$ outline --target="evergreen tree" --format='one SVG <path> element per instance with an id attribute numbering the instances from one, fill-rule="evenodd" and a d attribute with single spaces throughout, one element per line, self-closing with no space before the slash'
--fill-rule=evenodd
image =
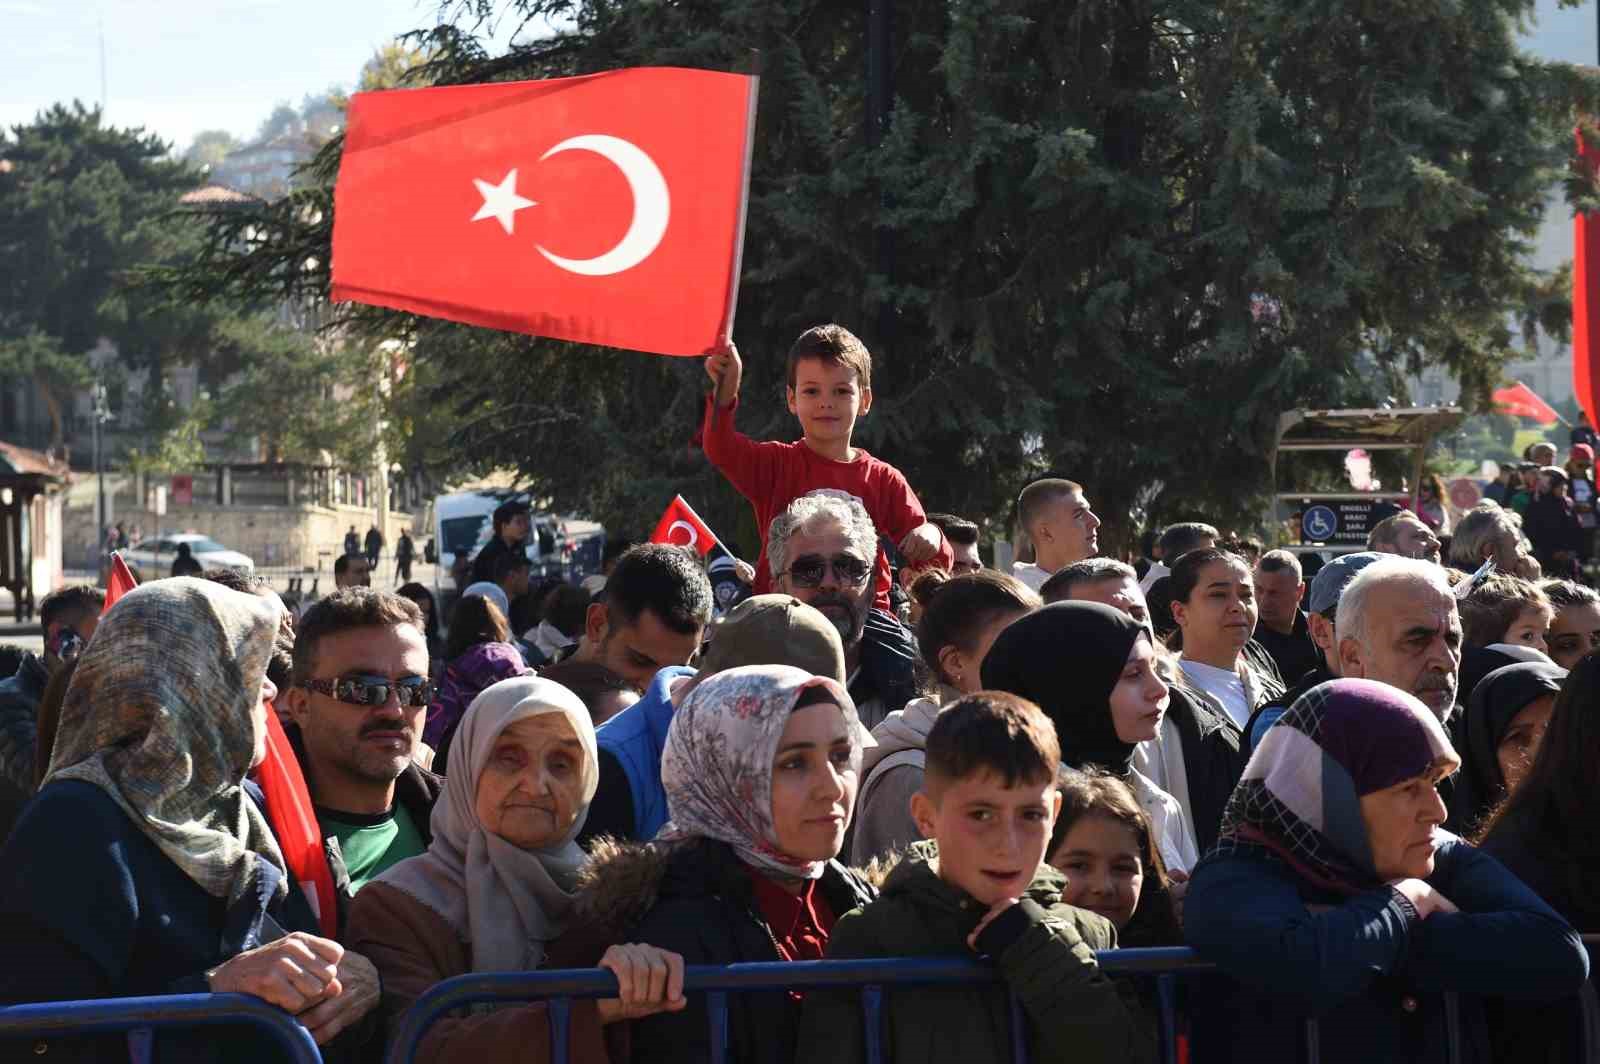
<path id="1" fill-rule="evenodd" d="M 155 294 L 125 285 L 125 273 L 136 265 L 191 259 L 199 230 L 174 224 L 171 215 L 183 193 L 199 184 L 200 171 L 170 156 L 170 145 L 140 129 L 125 130 L 104 126 L 99 108 L 56 105 L 31 122 L 0 135 L 0 377 L 34 380 L 43 395 L 53 421 L 54 445 L 64 441 L 64 401 L 90 379 L 89 352 L 104 337 L 118 346 L 123 367 L 159 367 L 163 359 L 191 357 L 202 344 L 210 322 L 204 313 L 166 305 Z"/>
<path id="2" fill-rule="evenodd" d="M 746 364 L 742 429 L 790 439 L 796 430 L 782 403 L 783 352 L 802 328 L 831 319 L 855 329 L 874 352 L 876 402 L 859 442 L 904 470 L 929 508 L 1002 519 L 1024 480 L 1049 469 L 1084 482 L 1115 530 L 1141 502 L 1154 518 L 1197 508 L 1230 525 L 1258 515 L 1280 412 L 1404 395 L 1401 377 L 1427 364 L 1447 365 L 1481 406 L 1526 318 L 1563 330 L 1565 275 L 1541 276 L 1526 260 L 1548 193 L 1567 167 L 1576 115 L 1600 103 L 1593 74 L 1521 54 L 1515 38 L 1532 0 L 1380 7 L 1351 0 L 964 0 L 893 4 L 893 112 L 885 127 L 867 128 L 865 5 L 839 0 L 706 0 L 672 5 L 586 0 L 449 0 L 437 25 L 412 38 L 433 57 L 422 76 L 439 84 L 566 76 L 640 64 L 745 69 L 759 51 L 763 75 L 737 336 Z M 726 530 L 745 509 L 690 445 L 706 383 L 697 365 L 354 309 L 344 325 L 410 341 L 427 384 L 413 398 L 451 416 L 448 436 L 425 441 L 428 454 L 480 466 L 514 465 L 560 508 L 587 509 L 622 533 L 639 533 L 677 490 Z M 207 256 L 168 280 L 191 297 L 325 294 L 327 253 L 338 142 L 324 149 L 307 189 L 251 218 L 270 238 L 244 249 L 240 218 L 216 217 Z M 503 17 L 557 28 L 491 57 L 480 34 Z"/>

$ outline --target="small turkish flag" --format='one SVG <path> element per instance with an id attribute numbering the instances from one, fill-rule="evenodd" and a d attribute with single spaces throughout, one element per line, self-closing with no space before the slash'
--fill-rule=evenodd
<path id="1" fill-rule="evenodd" d="M 702 558 L 720 546 L 720 542 L 687 502 L 679 494 L 667 508 L 650 539 L 651 543 L 688 547 L 695 550 Z"/>
<path id="2" fill-rule="evenodd" d="M 122 596 L 136 587 L 138 583 L 120 552 L 112 552 L 107 581 L 107 589 L 102 612 L 103 616 Z"/>
<path id="3" fill-rule="evenodd" d="M 640 68 L 566 79 L 359 93 L 352 98 L 335 199 L 331 297 L 484 326 L 586 343 L 683 356 L 704 355 L 731 335 L 740 261 L 757 78 L 678 68 Z"/>

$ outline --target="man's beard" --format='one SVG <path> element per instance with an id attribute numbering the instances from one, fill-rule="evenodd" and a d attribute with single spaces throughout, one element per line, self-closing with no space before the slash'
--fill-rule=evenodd
<path id="1" fill-rule="evenodd" d="M 848 648 L 861 640 L 866 611 L 865 604 L 840 593 L 826 593 L 813 598 L 809 604 L 823 614 L 836 628 L 844 645 Z"/>

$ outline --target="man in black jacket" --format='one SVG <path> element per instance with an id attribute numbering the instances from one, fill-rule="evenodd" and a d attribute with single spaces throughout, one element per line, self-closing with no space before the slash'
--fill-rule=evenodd
<path id="1" fill-rule="evenodd" d="M 1312 581 L 1308 603 L 1310 609 L 1307 615 L 1308 635 L 1317 649 L 1317 657 L 1314 666 L 1295 677 L 1287 677 L 1291 684 L 1286 692 L 1268 701 L 1256 710 L 1244 731 L 1244 750 L 1246 758 L 1260 740 L 1261 735 L 1302 695 L 1318 685 L 1339 677 L 1339 658 L 1335 632 L 1335 620 L 1338 601 L 1345 588 L 1365 566 L 1384 559 L 1385 555 L 1377 552 L 1358 552 L 1341 556 L 1323 566 Z"/>
<path id="2" fill-rule="evenodd" d="M 1299 560 L 1290 551 L 1272 550 L 1261 557 L 1254 570 L 1254 583 L 1260 618 L 1253 637 L 1271 656 L 1282 678 L 1290 683 L 1319 664 L 1317 647 L 1310 638 L 1308 619 L 1299 606 L 1306 589 Z"/>
<path id="3" fill-rule="evenodd" d="M 844 646 L 849 690 L 862 724 L 870 730 L 891 713 L 900 710 L 915 694 L 916 641 L 894 615 L 873 608 L 874 589 L 871 577 L 878 546 L 876 528 L 860 500 L 842 491 L 820 490 L 795 499 L 770 525 L 767 550 L 774 590 L 790 595 L 818 610 L 835 625 Z"/>
<path id="4" fill-rule="evenodd" d="M 296 626 L 291 687 L 281 695 L 292 723 L 285 729 L 303 768 L 340 896 L 340 931 L 349 897 L 397 861 L 422 853 L 431 841 L 430 818 L 442 781 L 414 763 L 431 691 L 428 656 L 420 611 L 408 598 L 366 588 L 344 588 L 312 605 Z"/>
<path id="5" fill-rule="evenodd" d="M 525 501 L 511 500 L 501 504 L 492 515 L 493 532 L 490 539 L 473 559 L 468 584 L 482 582 L 496 582 L 495 564 L 501 556 L 515 552 L 523 552 L 531 529 L 530 507 Z"/>

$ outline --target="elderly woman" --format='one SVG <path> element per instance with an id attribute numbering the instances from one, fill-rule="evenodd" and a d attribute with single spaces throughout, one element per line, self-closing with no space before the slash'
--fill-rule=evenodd
<path id="1" fill-rule="evenodd" d="M 383 977 L 382 1013 L 393 1022 L 436 982 L 465 973 L 592 966 L 598 953 L 552 946 L 565 928 L 584 854 L 574 843 L 596 789 L 598 770 L 590 713 L 574 693 L 551 681 L 527 676 L 502 681 L 481 692 L 461 719 L 443 792 L 432 816 L 433 841 L 426 853 L 399 863 L 359 892 L 352 907 L 348 936 L 351 946 L 370 954 Z M 681 958 L 649 946 L 612 946 L 597 963 L 617 973 L 621 999 L 578 1002 L 572 1015 L 573 1060 L 609 1060 L 603 1027 L 621 1018 L 683 1007 Z M 428 1030 L 415 1059 L 426 1064 L 545 1059 L 549 1044 L 548 1012 L 542 1002 L 442 1018 Z"/>
<path id="2" fill-rule="evenodd" d="M 1446 814 L 1435 785 L 1461 763 L 1435 716 L 1415 697 L 1375 681 L 1344 679 L 1318 686 L 1303 696 L 1264 734 L 1233 796 L 1218 845 L 1194 871 L 1186 901 L 1185 928 L 1189 943 L 1244 986 L 1195 1009 L 1195 1060 L 1293 1060 L 1304 1042 L 1302 1020 L 1318 1016 L 1322 1060 L 1369 1062 L 1443 1062 L 1454 1040 L 1445 993 L 1459 992 L 1462 1061 L 1488 1061 L 1483 1013 L 1474 996 L 1532 999 L 1575 994 L 1587 975 L 1587 958 L 1579 938 L 1566 921 L 1494 859 L 1438 829 Z"/>
<path id="3" fill-rule="evenodd" d="M 747 666 L 720 672 L 696 686 L 673 716 L 661 767 L 671 819 L 650 846 L 596 845 L 581 909 L 596 926 L 679 952 L 689 964 L 822 960 L 835 919 L 874 898 L 872 887 L 836 861 L 853 807 L 865 737 L 849 695 L 837 682 L 787 666 Z M 800 1013 L 798 996 L 781 993 L 739 995 L 729 1000 L 729 1058 L 754 1064 L 781 1064 L 794 1059 Z M 632 1024 L 632 1060 L 654 1064 L 708 1060 L 710 1054 L 706 1008 L 698 997 L 682 1013 L 657 1015 Z"/>
<path id="4" fill-rule="evenodd" d="M 371 966 L 333 942 L 296 929 L 317 927 L 309 907 L 290 888 L 282 855 L 245 775 L 265 757 L 267 704 L 277 692 L 264 676 L 280 621 L 281 604 L 201 580 L 178 577 L 137 588 L 110 609 L 81 658 L 62 705 L 48 775 L 0 855 L 0 935 L 8 960 L 0 972 L 0 1003 L 215 991 L 251 993 L 294 1014 L 324 1043 L 370 1008 Z M 207 1032 L 159 1035 L 156 1060 L 264 1059 L 269 1050 L 252 1034 Z M 92 1045 L 93 1059 L 128 1061 L 127 1043 L 115 1036 Z"/>

